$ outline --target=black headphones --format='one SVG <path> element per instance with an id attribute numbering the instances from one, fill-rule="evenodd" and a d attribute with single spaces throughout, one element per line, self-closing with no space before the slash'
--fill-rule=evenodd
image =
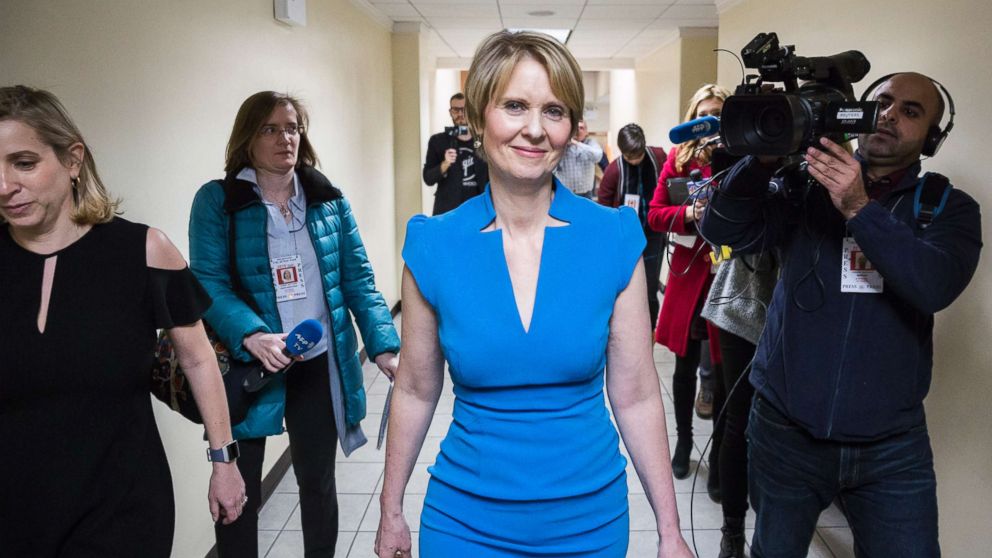
<path id="1" fill-rule="evenodd" d="M 927 77 L 938 89 L 946 99 L 949 116 L 948 124 L 942 129 L 937 125 L 931 125 L 929 129 L 921 151 L 922 156 L 931 157 L 935 155 L 950 132 L 953 127 L 955 112 L 954 103 L 950 94 L 942 84 L 932 78 Z M 876 80 L 867 87 L 861 97 L 861 101 L 866 101 L 878 86 L 893 77 L 904 72 L 898 72 L 885 75 Z"/>

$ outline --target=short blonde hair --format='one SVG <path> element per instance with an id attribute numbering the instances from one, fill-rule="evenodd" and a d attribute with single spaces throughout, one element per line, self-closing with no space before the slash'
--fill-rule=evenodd
<path id="1" fill-rule="evenodd" d="M 699 88 L 690 100 L 682 122 L 686 122 L 695 119 L 699 104 L 706 100 L 714 98 L 724 101 L 731 95 L 730 91 L 723 87 L 715 84 L 706 84 Z M 702 138 L 679 144 L 676 154 L 675 168 L 679 173 L 693 159 L 696 149 Z M 706 151 L 698 155 L 700 164 L 708 164 L 709 155 Z"/>
<path id="2" fill-rule="evenodd" d="M 483 134 L 485 127 L 485 111 L 491 102 L 505 91 L 514 68 L 523 59 L 530 58 L 541 64 L 547 70 L 552 91 L 564 104 L 569 113 L 572 137 L 576 133 L 579 121 L 583 119 L 584 91 L 581 68 L 566 47 L 548 35 L 532 32 L 512 32 L 504 30 L 488 36 L 477 48 L 465 82 L 466 109 L 469 126 L 479 151 L 485 156 L 481 149 Z"/>
<path id="3" fill-rule="evenodd" d="M 32 128 L 42 142 L 51 147 L 61 164 L 67 167 L 77 162 L 81 165 L 78 180 L 73 186 L 74 207 L 70 218 L 79 225 L 90 225 L 109 222 L 118 212 L 119 200 L 111 198 L 98 173 L 92 152 L 65 108 L 55 95 L 47 91 L 20 85 L 0 88 L 0 121 L 7 120 L 17 121 Z M 74 161 L 69 148 L 78 143 L 84 146 L 83 161 Z"/>

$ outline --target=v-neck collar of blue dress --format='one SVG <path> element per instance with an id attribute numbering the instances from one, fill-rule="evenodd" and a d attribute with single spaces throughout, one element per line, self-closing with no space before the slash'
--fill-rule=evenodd
<path id="1" fill-rule="evenodd" d="M 558 179 L 554 177 L 553 182 L 554 193 L 548 214 L 553 218 L 566 223 L 572 223 L 577 207 L 583 201 L 562 184 Z M 482 197 L 482 203 L 475 205 L 476 211 L 471 220 L 478 223 L 478 229 L 480 230 L 488 226 L 496 218 L 496 214 L 492 199 L 491 185 L 487 184 Z"/>

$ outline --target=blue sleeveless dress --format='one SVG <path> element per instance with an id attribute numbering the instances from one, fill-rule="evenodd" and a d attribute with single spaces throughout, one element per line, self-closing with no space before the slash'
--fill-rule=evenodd
<path id="1" fill-rule="evenodd" d="M 575 195 L 556 181 L 550 215 L 568 225 L 546 228 L 535 303 L 529 331 L 525 331 L 516 306 L 502 245 L 502 231 L 481 232 L 496 218 L 489 189 L 449 213 L 431 218 L 420 215 L 409 220 L 403 258 L 437 317 L 441 347 L 448 363 L 455 394 L 453 419 L 433 467 L 421 518 L 420 555 L 426 558 L 548 557 L 553 556 L 619 558 L 626 555 L 629 525 L 624 457 L 619 452 L 619 437 L 610 420 L 603 391 L 608 328 L 616 297 L 627 285 L 646 241 L 636 214 L 630 208 L 609 209 Z"/>

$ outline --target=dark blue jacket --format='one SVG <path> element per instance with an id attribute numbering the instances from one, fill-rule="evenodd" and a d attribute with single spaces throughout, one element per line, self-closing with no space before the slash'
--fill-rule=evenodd
<path id="1" fill-rule="evenodd" d="M 949 305 L 966 287 L 976 269 L 982 244 L 979 206 L 969 195 L 953 188 L 942 211 L 926 229 L 919 226 L 913 211 L 913 195 L 919 179 L 920 164 L 915 164 L 889 194 L 867 205 L 849 222 L 834 208 L 824 188 L 815 184 L 800 202 L 766 196 L 770 173 L 750 156 L 729 171 L 701 224 L 702 233 L 709 241 L 751 253 L 780 247 L 784 259 L 780 281 L 776 287 L 754 361 L 751 380 L 758 392 L 780 411 L 817 438 L 844 441 L 870 441 L 901 433 L 925 422 L 923 403 L 931 382 L 933 314 Z M 840 287 L 842 239 L 851 235 L 884 279 L 883 294 L 842 293 Z"/>

